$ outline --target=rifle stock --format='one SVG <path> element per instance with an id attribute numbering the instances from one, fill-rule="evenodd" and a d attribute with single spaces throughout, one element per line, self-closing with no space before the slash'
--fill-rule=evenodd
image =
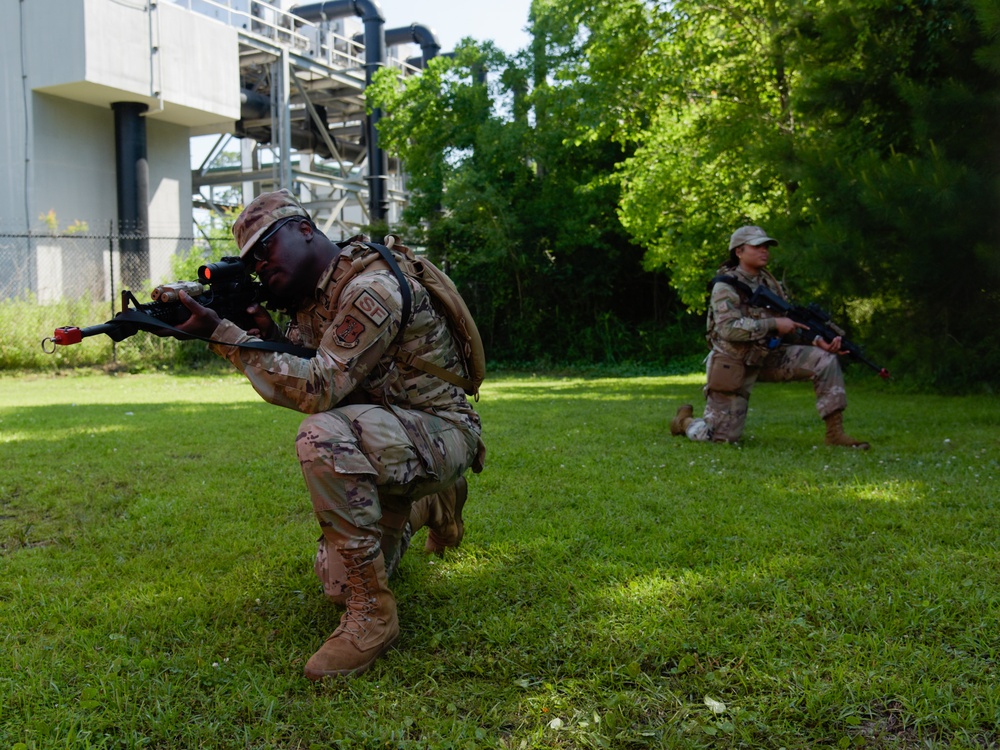
<path id="1" fill-rule="evenodd" d="M 805 306 L 795 304 L 783 299 L 761 283 L 754 291 L 749 299 L 749 305 L 764 308 L 807 326 L 807 334 L 814 338 L 818 336 L 828 343 L 841 336 L 841 350 L 851 358 L 866 365 L 878 373 L 881 378 L 888 379 L 890 375 L 888 370 L 877 365 L 866 356 L 860 346 L 846 338 L 844 331 L 831 321 L 831 316 L 816 304 Z"/>

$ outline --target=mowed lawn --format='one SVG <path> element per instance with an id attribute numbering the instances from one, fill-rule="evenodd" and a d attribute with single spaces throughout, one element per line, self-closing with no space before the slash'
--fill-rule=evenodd
<path id="1" fill-rule="evenodd" d="M 295 457 L 294 438 L 301 415 L 263 403 L 236 374 L 111 376 L 100 374 L 0 377 L 0 748 L 637 748 L 996 747 L 1000 740 L 1000 512 L 1000 398 L 915 395 L 856 370 L 849 381 L 848 431 L 873 443 L 871 452 L 826 448 L 808 385 L 759 385 L 753 397 L 747 433 L 741 446 L 698 445 L 669 435 L 668 422 L 679 403 L 700 400 L 701 376 L 567 378 L 546 373 L 495 375 L 485 384 L 479 405 L 489 452 L 486 472 L 471 478 L 464 544 L 441 559 L 423 555 L 421 531 L 394 581 L 403 632 L 397 646 L 361 678 L 312 684 L 302 677 L 303 663 L 336 625 L 340 612 L 324 600 L 311 566 L 318 531 Z"/>

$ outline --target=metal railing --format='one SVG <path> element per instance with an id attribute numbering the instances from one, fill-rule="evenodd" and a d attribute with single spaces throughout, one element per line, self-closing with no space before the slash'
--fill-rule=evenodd
<path id="1" fill-rule="evenodd" d="M 364 69 L 364 44 L 351 37 L 342 35 L 276 7 L 263 0 L 171 0 L 174 4 L 189 10 L 218 20 L 261 42 L 272 42 L 296 50 L 302 54 L 333 67 L 351 69 Z M 406 76 L 420 72 L 418 68 L 401 59 L 389 57 L 386 62 L 391 67 L 398 69 Z"/>

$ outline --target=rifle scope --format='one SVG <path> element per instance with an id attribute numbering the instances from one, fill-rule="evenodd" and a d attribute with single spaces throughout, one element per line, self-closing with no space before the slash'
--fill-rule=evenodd
<path id="1" fill-rule="evenodd" d="M 204 284 L 215 284 L 241 280 L 248 276 L 247 270 L 242 260 L 235 257 L 224 257 L 219 261 L 200 266 L 198 270 L 199 281 Z"/>

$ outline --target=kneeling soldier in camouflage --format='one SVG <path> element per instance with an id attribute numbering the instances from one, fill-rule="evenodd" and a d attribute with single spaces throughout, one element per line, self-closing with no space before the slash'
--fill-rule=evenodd
<path id="1" fill-rule="evenodd" d="M 808 345 L 789 343 L 783 339 L 807 327 L 787 317 L 779 317 L 767 309 L 749 306 L 748 297 L 758 285 L 764 285 L 783 299 L 788 299 L 779 282 L 766 270 L 770 257 L 770 247 L 778 243 L 757 226 L 744 226 L 734 232 L 730 241 L 730 257 L 713 280 L 707 323 L 707 335 L 712 349 L 707 360 L 706 407 L 702 418 L 694 418 L 692 404 L 681 405 L 669 427 L 673 435 L 684 435 L 695 441 L 736 442 L 743 433 L 750 393 L 755 383 L 812 380 L 817 408 L 826 425 L 825 442 L 829 445 L 868 449 L 869 444 L 843 433 L 842 413 L 847 406 L 843 375 L 838 358 L 840 337 L 829 343 L 818 337 Z"/>
<path id="2" fill-rule="evenodd" d="M 257 327 L 245 331 L 184 295 L 181 300 L 193 315 L 179 327 L 183 332 L 212 338 L 211 349 L 243 372 L 263 400 L 308 414 L 295 438 L 298 457 L 322 534 L 315 567 L 330 598 L 347 606 L 338 626 L 305 665 L 308 679 L 363 673 L 398 637 L 397 603 L 387 584 L 414 530 L 429 525 L 428 548 L 436 552 L 459 544 L 463 531 L 461 512 L 466 496 L 465 471 L 482 469 L 481 421 L 461 388 L 417 366 L 415 362 L 468 378 L 454 335 L 424 286 L 407 274 L 408 296 L 388 260 L 372 260 L 373 249 L 359 238 L 335 245 L 315 226 L 305 209 L 286 190 L 261 195 L 243 210 L 232 229 L 241 257 L 263 284 L 269 306 L 289 312 L 292 321 L 282 334 L 262 306 L 251 309 Z M 259 341 L 284 342 L 317 350 L 313 357 L 238 346 Z M 398 264 L 403 258 L 391 249 L 395 237 L 385 240 Z"/>

